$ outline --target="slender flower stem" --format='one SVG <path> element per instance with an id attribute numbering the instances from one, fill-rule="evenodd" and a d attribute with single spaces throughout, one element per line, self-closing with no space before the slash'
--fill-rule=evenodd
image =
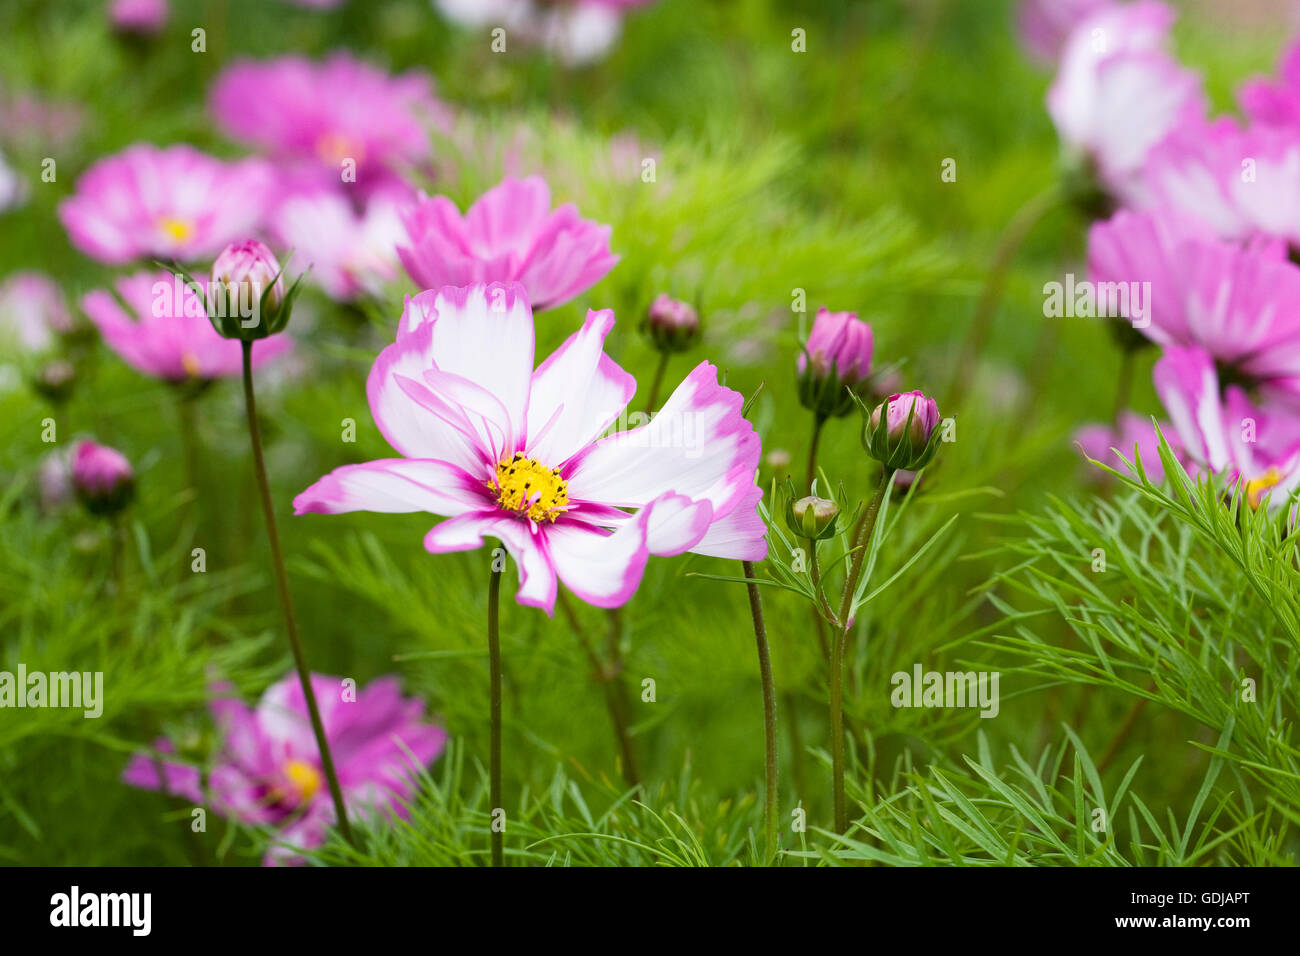
<path id="1" fill-rule="evenodd" d="M 812 491 L 812 486 L 817 476 L 816 465 L 822 431 L 826 421 L 823 416 L 815 414 L 807 462 L 807 476 L 805 485 L 810 495 Z"/>
<path id="2" fill-rule="evenodd" d="M 491 815 L 495 824 L 495 814 L 502 804 L 501 763 L 501 668 L 499 638 L 499 600 L 501 572 L 494 565 L 489 582 L 488 607 L 488 642 L 490 677 L 490 751 L 489 759 Z M 493 825 L 490 830 L 492 867 L 504 866 L 503 832 Z"/>
<path id="3" fill-rule="evenodd" d="M 894 473 L 893 469 L 884 466 L 877 490 L 860 522 L 853 541 L 853 553 L 838 618 L 842 628 L 833 643 L 830 678 L 830 709 L 834 816 L 836 833 L 845 833 L 848 828 L 847 806 L 845 796 L 844 718 L 843 709 L 843 661 L 852 625 L 852 601 L 860 578 L 883 498 Z"/>
<path id="4" fill-rule="evenodd" d="M 664 351 L 660 353 L 660 357 L 648 394 L 648 398 L 645 408 L 646 415 L 651 415 L 656 410 L 658 397 L 668 364 L 670 356 L 670 352 Z"/>
<path id="5" fill-rule="evenodd" d="M 285 568 L 264 459 L 255 401 L 252 374 L 252 341 L 242 341 L 243 386 L 248 426 L 258 487 L 271 551 L 273 568 L 291 650 L 302 688 L 322 765 L 336 813 L 339 830 L 349 843 L 355 845 L 344 802 L 300 640 Z"/>
<path id="6" fill-rule="evenodd" d="M 763 694 L 765 745 L 765 781 L 766 785 L 764 811 L 765 859 L 769 864 L 774 860 L 777 847 L 778 773 L 777 750 L 777 703 L 765 623 L 760 594 L 755 578 L 755 568 L 751 561 L 743 561 L 742 565 L 747 584 L 751 614 L 754 628 Z"/>
<path id="7" fill-rule="evenodd" d="M 624 779 L 631 787 L 640 787 L 635 754 L 624 707 L 625 699 L 622 695 L 621 688 L 616 682 L 612 667 L 601 660 L 577 617 L 571 603 L 564 592 L 558 594 L 558 602 L 592 669 L 593 678 L 603 684 L 606 705 L 622 758 Z"/>
<path id="8" fill-rule="evenodd" d="M 975 363 L 985 348 L 1007 273 L 1016 253 L 1033 227 L 1062 200 L 1062 192 L 1058 186 L 1054 185 L 1030 199 L 1018 209 L 1006 226 L 998 242 L 990 269 L 977 304 L 971 326 L 958 358 L 947 394 L 949 405 L 960 406 L 971 383 Z"/>

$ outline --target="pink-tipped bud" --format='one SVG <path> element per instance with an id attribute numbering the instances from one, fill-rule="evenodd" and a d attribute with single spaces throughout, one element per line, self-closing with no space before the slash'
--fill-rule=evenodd
<path id="1" fill-rule="evenodd" d="M 919 471 L 932 458 L 937 446 L 933 439 L 940 420 L 937 403 L 918 390 L 894 395 L 873 409 L 864 425 L 862 436 L 863 447 L 889 469 Z"/>
<path id="2" fill-rule="evenodd" d="M 676 352 L 685 350 L 697 339 L 700 332 L 700 318 L 696 309 L 688 303 L 661 293 L 652 301 L 642 327 L 657 349 L 663 352 Z"/>
<path id="3" fill-rule="evenodd" d="M 269 248 L 259 241 L 251 239 L 229 244 L 214 262 L 208 294 L 209 316 L 218 332 L 228 338 L 251 340 L 281 331 L 286 321 L 286 289 L 279 262 Z"/>
<path id="4" fill-rule="evenodd" d="M 92 514 L 113 515 L 130 502 L 134 491 L 134 472 L 128 460 L 116 449 L 83 439 L 75 446 L 72 464 L 72 482 L 79 498 Z"/>
<path id="5" fill-rule="evenodd" d="M 848 414 L 855 406 L 854 396 L 865 389 L 870 374 L 873 349 L 873 334 L 869 325 L 850 312 L 832 312 L 822 307 L 816 315 L 811 333 L 798 360 L 799 390 L 801 403 L 821 418 L 839 417 Z"/>

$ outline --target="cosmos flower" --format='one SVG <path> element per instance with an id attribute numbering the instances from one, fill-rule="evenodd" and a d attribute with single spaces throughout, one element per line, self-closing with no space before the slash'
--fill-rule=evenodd
<path id="1" fill-rule="evenodd" d="M 58 214 L 72 241 L 82 252 L 106 264 L 121 264 L 142 258 L 189 260 L 215 254 L 229 242 L 255 232 L 274 181 L 268 166 L 256 159 L 226 163 L 183 144 L 164 148 L 138 143 L 93 165 L 78 181 L 75 194 L 60 204 Z"/>
<path id="2" fill-rule="evenodd" d="M 292 193 L 278 205 L 270 219 L 270 227 L 283 247 L 294 250 L 295 258 L 304 268 L 310 266 L 309 280 L 314 282 L 336 301 L 351 301 L 368 292 L 373 293 L 398 275 L 399 265 L 396 246 L 407 237 L 399 213 L 412 199 L 404 192 L 381 191 L 370 195 L 360 213 L 339 191 L 317 189 Z"/>
<path id="3" fill-rule="evenodd" d="M 114 29 L 119 32 L 146 36 L 156 34 L 164 28 L 169 16 L 169 7 L 168 0 L 111 0 L 108 10 L 109 19 Z"/>
<path id="4" fill-rule="evenodd" d="M 1120 456 L 1135 461 L 1135 450 L 1149 479 L 1157 485 L 1164 479 L 1163 462 L 1159 456 L 1156 426 L 1150 417 L 1129 411 L 1120 414 L 1118 426 L 1095 424 L 1079 429 L 1073 439 L 1086 456 L 1121 471 L 1127 470 Z M 1160 429 L 1171 448 L 1191 474 L 1195 469 L 1194 463 L 1182 453 L 1176 432 L 1168 422 L 1161 422 Z"/>
<path id="5" fill-rule="evenodd" d="M 241 344 L 218 335 L 209 321 L 203 301 L 178 276 L 162 271 L 145 271 L 121 278 L 115 283 L 116 297 L 107 290 L 94 290 L 83 296 L 82 307 L 112 350 L 139 372 L 175 384 L 241 376 L 242 369 Z M 290 350 L 292 342 L 286 334 L 269 336 L 253 354 L 255 368 Z"/>
<path id="6" fill-rule="evenodd" d="M 1132 197 L 1139 208 L 1172 208 L 1203 219 L 1219 236 L 1238 242 L 1270 236 L 1300 249 L 1300 127 L 1268 126 L 1241 127 L 1235 120 L 1225 117 L 1209 122 L 1193 121 L 1177 129 L 1149 153 L 1143 169 L 1141 189 Z"/>
<path id="7" fill-rule="evenodd" d="M 424 290 L 448 285 L 460 286 L 481 282 L 522 283 L 534 308 L 541 310 L 563 304 L 599 282 L 620 259 L 609 250 L 610 227 L 582 219 L 573 203 L 552 210 L 550 190 L 543 178 L 535 176 L 521 180 L 507 178 L 478 198 L 463 218 L 453 202 L 443 196 L 423 197 L 403 214 L 408 242 L 398 247 L 398 254 L 409 275 Z"/>
<path id="8" fill-rule="evenodd" d="M 335 817 L 300 683 L 292 672 L 267 689 L 255 709 L 232 696 L 212 700 L 210 707 L 220 740 L 204 792 L 198 767 L 144 754 L 134 755 L 123 773 L 123 781 L 137 787 L 168 792 L 245 823 L 275 827 L 280 841 L 305 849 L 319 846 Z M 407 818 L 410 814 L 404 804 L 414 793 L 412 760 L 419 769 L 432 763 L 445 747 L 446 731 L 425 721 L 422 701 L 403 697 L 396 677 L 379 678 L 356 692 L 353 700 L 345 699 L 341 678 L 313 674 L 311 680 L 349 816 Z M 263 865 L 301 862 L 301 856 L 279 846 L 267 852 Z M 155 742 L 155 750 L 165 754 L 175 753 L 175 744 L 163 737 Z"/>
<path id="9" fill-rule="evenodd" d="M 1256 405 L 1239 385 L 1223 388 L 1212 356 L 1199 346 L 1176 346 L 1166 349 L 1153 371 L 1156 390 L 1167 411 L 1179 443 L 1194 466 L 1227 476 L 1230 482 L 1244 482 L 1252 506 L 1257 506 L 1262 495 L 1273 489 L 1275 502 L 1282 500 L 1300 481 L 1300 417 L 1276 405 L 1266 408 Z"/>
<path id="10" fill-rule="evenodd" d="M 1043 65 L 1054 66 L 1070 34 L 1078 24 L 1106 8 L 1113 6 L 1113 0 L 1021 0 L 1017 14 L 1018 30 L 1022 44 L 1032 59 Z"/>
<path id="11" fill-rule="evenodd" d="M 612 49 L 620 36 L 623 12 L 650 3 L 654 0 L 573 0 L 557 4 L 546 0 L 434 0 L 434 5 L 447 18 L 469 28 L 492 26 L 505 28 L 510 37 L 519 37 L 525 44 L 542 48 L 568 66 L 581 66 L 603 59 Z"/>
<path id="12" fill-rule="evenodd" d="M 1169 6 L 1148 0 L 1131 4 L 1111 6 L 1081 22 L 1071 34 L 1062 53 L 1058 72 L 1047 96 L 1048 109 L 1064 144 L 1086 158 L 1103 186 L 1115 197 L 1126 198 L 1134 189 L 1148 151 L 1176 127 L 1205 115 L 1206 103 L 1198 76 L 1180 66 L 1164 47 L 1174 15 Z"/>
<path id="13" fill-rule="evenodd" d="M 73 331 L 74 323 L 61 291 L 55 282 L 42 273 L 29 271 L 11 274 L 0 286 L 0 343 L 27 353 L 45 352 L 55 345 L 57 338 Z"/>
<path id="14" fill-rule="evenodd" d="M 336 52 L 320 62 L 291 55 L 264 62 L 242 60 L 226 68 L 217 78 L 211 97 L 211 111 L 224 130 L 235 139 L 264 149 L 282 164 L 332 186 L 351 181 L 366 190 L 390 183 L 395 175 L 430 158 L 429 125 L 446 121 L 446 108 L 433 97 L 429 79 L 417 71 L 393 76 L 344 52 Z"/>
<path id="15" fill-rule="evenodd" d="M 590 311 L 583 326 L 534 370 L 534 325 L 524 287 L 493 283 L 425 292 L 407 302 L 395 342 L 380 354 L 367 381 L 371 411 L 383 435 L 402 456 L 340 467 L 295 497 L 295 513 L 424 512 L 448 516 L 424 537 L 431 554 L 474 549 L 497 537 L 519 565 L 518 602 L 553 612 L 558 579 L 585 602 L 602 607 L 621 606 L 633 596 L 650 555 L 703 554 L 759 561 L 766 554 L 765 527 L 756 510 L 761 491 L 753 484 L 760 454 L 760 439 L 741 414 L 741 395 L 717 384 L 717 369 L 706 361 L 695 368 L 648 424 L 601 438 L 633 396 L 636 382 L 604 353 L 603 343 L 615 320 L 612 311 Z"/>
<path id="16" fill-rule="evenodd" d="M 1243 84 L 1238 94 L 1238 99 L 1246 115 L 1257 124 L 1300 127 L 1300 42 L 1292 44 L 1284 53 L 1280 66 L 1280 79 L 1276 81 L 1260 78 L 1250 80 Z"/>
<path id="17" fill-rule="evenodd" d="M 1259 243 L 1246 248 L 1214 238 L 1202 223 L 1177 213 L 1134 213 L 1121 211 L 1108 221 L 1093 225 L 1089 237 L 1089 274 L 1094 284 L 1151 282 L 1147 305 L 1149 324 L 1138 329 L 1159 345 L 1196 345 L 1207 351 L 1226 373 L 1268 393 L 1300 399 L 1300 268 L 1285 259 L 1285 249 L 1277 243 Z"/>

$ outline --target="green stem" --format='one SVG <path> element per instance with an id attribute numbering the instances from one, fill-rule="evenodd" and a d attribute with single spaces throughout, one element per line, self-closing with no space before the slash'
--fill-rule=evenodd
<path id="1" fill-rule="evenodd" d="M 1016 253 L 1033 227 L 1060 202 L 1062 194 L 1058 186 L 1053 185 L 1027 201 L 1011 218 L 998 241 L 988 275 L 977 303 L 971 326 L 958 358 L 948 393 L 948 404 L 953 407 L 960 406 L 972 380 L 975 363 L 985 348 L 1007 273 Z"/>
<path id="2" fill-rule="evenodd" d="M 852 627 L 852 604 L 857 585 L 860 578 L 883 499 L 894 473 L 893 469 L 883 466 L 879 484 L 875 494 L 860 522 L 854 539 L 852 558 L 838 617 L 841 629 L 832 646 L 830 681 L 830 709 L 834 816 L 836 832 L 843 834 L 848 830 L 847 806 L 845 796 L 845 772 L 843 694 L 843 663 L 849 635 Z"/>
<path id="3" fill-rule="evenodd" d="M 765 781 L 766 785 L 764 810 L 765 858 L 769 864 L 774 860 L 777 848 L 778 773 L 777 750 L 777 703 L 765 622 L 759 589 L 755 580 L 755 568 L 751 561 L 743 561 L 742 565 L 747 584 L 750 607 L 756 642 L 763 696 L 765 745 Z"/>
<path id="4" fill-rule="evenodd" d="M 640 781 L 625 708 L 626 698 L 613 666 L 605 664 L 596 652 L 565 593 L 559 592 L 558 602 L 592 669 L 593 678 L 603 684 L 606 706 L 622 757 L 624 779 L 631 787 L 640 787 Z"/>
<path id="5" fill-rule="evenodd" d="M 271 551 L 273 568 L 291 650 L 306 702 L 322 765 L 336 813 L 339 831 L 349 843 L 355 845 L 338 779 L 300 640 L 285 568 L 264 459 L 255 401 L 252 374 L 252 341 L 241 341 L 242 348 L 243 386 L 247 419 L 256 477 Z"/>
<path id="6" fill-rule="evenodd" d="M 814 415 L 814 421 L 807 462 L 807 477 L 805 486 L 812 495 L 812 487 L 817 475 L 816 465 L 821 435 L 826 419 L 820 415 Z"/>
<path id="7" fill-rule="evenodd" d="M 497 828 L 495 815 L 502 803 L 501 764 L 501 668 L 499 638 L 499 600 L 501 572 L 494 564 L 489 583 L 488 606 L 488 642 L 490 677 L 490 748 L 489 761 L 491 818 L 491 858 L 493 867 L 504 866 L 503 831 Z"/>
<path id="8" fill-rule="evenodd" d="M 653 414 L 657 406 L 657 400 L 671 354 L 665 351 L 660 353 L 660 359 L 652 380 L 645 409 L 647 415 Z"/>

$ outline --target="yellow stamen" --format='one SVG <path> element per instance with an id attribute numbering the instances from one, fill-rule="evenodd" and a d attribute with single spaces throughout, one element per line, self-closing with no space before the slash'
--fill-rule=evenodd
<path id="1" fill-rule="evenodd" d="M 193 224 L 183 220 L 169 217 L 162 217 L 157 221 L 158 228 L 174 241 L 180 243 L 187 242 L 193 235 L 195 230 Z"/>
<path id="2" fill-rule="evenodd" d="M 360 144 L 354 142 L 344 135 L 335 132 L 322 135 L 316 142 L 316 150 L 319 157 L 328 163 L 337 164 L 349 159 L 358 164 L 362 161 L 364 151 Z"/>
<path id="3" fill-rule="evenodd" d="M 553 521 L 568 509 L 567 482 L 561 478 L 559 469 L 548 469 L 536 460 L 526 457 L 521 453 L 515 453 L 513 457 L 500 460 L 496 467 L 496 476 L 489 484 L 489 488 L 496 493 L 498 502 L 504 509 L 524 515 L 536 522 Z"/>
<path id="4" fill-rule="evenodd" d="M 1283 476 L 1277 468 L 1271 466 L 1263 476 L 1247 481 L 1245 486 L 1248 502 L 1252 509 L 1258 509 L 1259 505 L 1264 494 L 1281 482 Z"/>
<path id="5" fill-rule="evenodd" d="M 304 761 L 296 759 L 290 759 L 282 768 L 285 775 L 292 784 L 301 803 L 307 803 L 319 789 L 322 782 L 321 774 L 310 764 Z"/>
<path id="6" fill-rule="evenodd" d="M 197 378 L 201 377 L 201 367 L 196 357 L 191 352 L 184 352 L 181 358 L 182 366 L 188 376 L 192 378 Z"/>

